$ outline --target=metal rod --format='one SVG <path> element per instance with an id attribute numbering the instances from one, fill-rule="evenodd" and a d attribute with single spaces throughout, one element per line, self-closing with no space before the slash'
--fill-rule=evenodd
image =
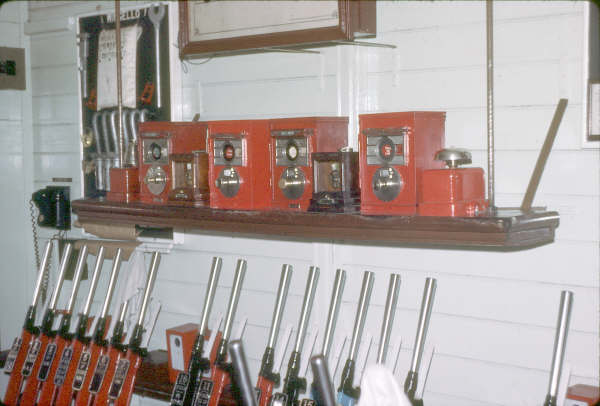
<path id="1" fill-rule="evenodd" d="M 278 290 L 275 307 L 274 309 L 268 343 L 268 348 L 274 348 L 276 343 L 281 322 L 287 298 L 290 283 L 293 270 L 292 266 L 288 264 L 284 264 L 282 268 Z"/>
<path id="2" fill-rule="evenodd" d="M 388 291 L 381 329 L 381 333 L 377 357 L 377 364 L 384 364 L 386 359 L 389 342 L 394 320 L 398 297 L 400 284 L 401 280 L 399 274 L 390 274 Z"/>
<path id="3" fill-rule="evenodd" d="M 129 300 L 125 300 L 125 301 L 121 303 L 120 307 L 119 314 L 118 322 L 123 323 L 126 317 L 127 313 L 128 306 L 129 304 Z"/>
<path id="4" fill-rule="evenodd" d="M 410 371 L 416 373 L 419 371 L 429 323 L 432 311 L 437 283 L 436 279 L 432 278 L 427 278 L 425 284 L 422 300 L 414 347 L 413 351 Z"/>
<path id="5" fill-rule="evenodd" d="M 332 339 L 333 331 L 337 322 L 343 291 L 345 286 L 346 274 L 345 270 L 341 269 L 337 269 L 328 313 L 328 319 L 326 323 L 322 347 L 322 354 L 325 359 L 328 359 L 328 357 L 332 343 Z"/>
<path id="6" fill-rule="evenodd" d="M 548 392 L 548 397 L 552 398 L 556 403 L 560 378 L 566 347 L 573 297 L 573 293 L 569 291 L 562 291 L 561 296 L 557 323 L 550 377 Z"/>
<path id="7" fill-rule="evenodd" d="M 52 240 L 48 240 L 44 252 L 41 263 L 39 269 L 37 278 L 36 283 L 33 294 L 32 305 L 31 305 L 34 309 L 37 305 L 39 300 L 41 289 L 42 284 L 47 271 L 47 268 L 53 245 Z"/>
<path id="8" fill-rule="evenodd" d="M 72 282 L 72 288 L 71 295 L 67 304 L 66 313 L 68 314 L 72 313 L 73 308 L 77 295 L 84 266 L 86 262 L 88 251 L 87 245 L 83 245 L 79 250 L 79 254 L 76 265 L 75 272 Z"/>
<path id="9" fill-rule="evenodd" d="M 102 118 L 101 113 L 97 111 L 93 113 L 91 121 L 92 121 L 92 125 L 94 136 L 94 137 L 96 144 L 96 152 L 99 156 L 103 151 L 102 150 L 103 145 L 101 145 L 100 127 L 98 124 L 98 120 L 102 120 Z"/>
<path id="10" fill-rule="evenodd" d="M 495 161 L 494 132 L 494 54 L 493 47 L 494 43 L 493 38 L 493 0 L 486 0 L 486 24 L 487 54 L 486 64 L 487 66 L 487 147 L 488 169 L 488 186 L 487 184 L 489 205 L 490 209 L 495 210 Z"/>
<path id="11" fill-rule="evenodd" d="M 55 288 L 52 296 L 48 305 L 48 311 L 54 311 L 56 307 L 57 301 L 63 284 L 67 266 L 69 261 L 72 250 L 72 243 L 67 243 L 63 250 L 63 254 L 59 268 L 59 273 Z"/>
<path id="12" fill-rule="evenodd" d="M 314 266 L 310 266 L 305 292 L 302 308 L 299 321 L 298 328 L 294 350 L 295 352 L 300 353 L 303 346 L 309 319 L 312 308 L 315 293 L 319 275 L 319 268 Z"/>
<path id="13" fill-rule="evenodd" d="M 117 92 L 118 116 L 118 144 L 117 149 L 119 161 L 119 165 L 121 165 L 125 162 L 124 157 L 124 141 L 123 137 L 122 102 L 122 60 L 121 37 L 120 7 L 120 0 L 115 0 L 115 12 L 116 48 Z"/>
<path id="14" fill-rule="evenodd" d="M 530 179 L 527 190 L 523 199 L 521 206 L 521 211 L 528 211 L 530 210 L 546 164 L 563 117 L 568 103 L 568 99 L 560 99 L 555 111 L 554 115 L 547 134 L 539 155 L 533 172 Z"/>
<path id="15" fill-rule="evenodd" d="M 138 317 L 137 325 L 142 327 L 146 312 L 150 297 L 156 277 L 157 272 L 160 262 L 161 257 L 159 252 L 155 251 L 152 256 L 150 267 L 146 284 L 143 298 Z"/>
<path id="16" fill-rule="evenodd" d="M 235 315 L 243 281 L 245 275 L 246 269 L 247 264 L 245 260 L 239 259 L 237 263 L 234 277 L 232 289 L 225 321 L 222 339 L 228 341 L 230 338 L 234 315 Z"/>
<path id="17" fill-rule="evenodd" d="M 349 360 L 354 361 L 358 351 L 360 339 L 363 331 L 365 322 L 374 280 L 374 273 L 369 271 L 365 271 L 363 277 L 361 291 L 356 314 L 349 355 Z"/>
<path id="18" fill-rule="evenodd" d="M 320 399 L 322 402 L 323 406 L 336 406 L 335 395 L 331 377 L 329 371 L 327 360 L 324 355 L 316 355 L 312 357 L 310 361 L 313 373 L 314 381 L 317 390 L 320 394 Z"/>
<path id="19" fill-rule="evenodd" d="M 105 246 L 100 246 L 97 257 L 94 272 L 90 285 L 89 291 L 82 313 L 84 316 L 88 316 L 91 306 L 92 302 L 97 286 L 104 261 L 105 251 Z"/>
<path id="20" fill-rule="evenodd" d="M 218 257 L 213 257 L 211 268 L 209 276 L 205 298 L 202 313 L 201 319 L 198 332 L 199 331 L 200 335 L 205 335 L 206 330 L 208 325 L 208 321 L 210 314 L 220 275 L 222 264 L 222 258 Z"/>
<path id="21" fill-rule="evenodd" d="M 129 114 L 129 109 L 125 108 L 121 115 L 122 119 L 121 121 L 121 125 L 123 136 L 123 149 L 124 157 L 123 166 L 126 166 L 128 158 L 127 153 L 129 146 L 130 135 L 127 123 Z"/>
<path id="22" fill-rule="evenodd" d="M 243 347 L 241 340 L 234 340 L 229 345 L 229 352 L 235 373 L 236 381 L 238 385 L 242 400 L 242 404 L 245 406 L 257 406 L 254 389 L 251 379 Z"/>
<path id="23" fill-rule="evenodd" d="M 122 249 L 118 248 L 116 252 L 115 256 L 113 260 L 113 265 L 110 277 L 106 296 L 103 305 L 100 316 L 102 319 L 106 318 L 116 283 L 118 277 L 121 264 L 122 256 Z"/>

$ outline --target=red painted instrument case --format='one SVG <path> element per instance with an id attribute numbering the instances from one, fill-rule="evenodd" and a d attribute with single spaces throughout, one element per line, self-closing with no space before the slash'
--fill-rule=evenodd
<path id="1" fill-rule="evenodd" d="M 360 131 L 359 136 L 360 160 L 361 213 L 369 215 L 413 215 L 417 213 L 418 193 L 423 171 L 427 169 L 442 169 L 443 163 L 434 160 L 435 153 L 444 147 L 445 112 L 398 112 L 394 113 L 364 114 L 359 116 Z"/>

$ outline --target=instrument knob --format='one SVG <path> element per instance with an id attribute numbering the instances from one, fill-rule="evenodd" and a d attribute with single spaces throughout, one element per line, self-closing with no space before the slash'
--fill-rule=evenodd
<path id="1" fill-rule="evenodd" d="M 452 148 L 447 148 L 441 150 L 437 152 L 435 156 L 435 160 L 445 162 L 449 169 L 453 169 L 457 168 L 461 165 L 469 164 L 472 163 L 471 154 L 470 152 L 464 149 Z"/>

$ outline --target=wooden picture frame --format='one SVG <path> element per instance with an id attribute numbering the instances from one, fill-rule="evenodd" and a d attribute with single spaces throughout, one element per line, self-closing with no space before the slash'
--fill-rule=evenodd
<path id="1" fill-rule="evenodd" d="M 367 1 L 339 0 L 337 1 L 314 1 L 321 12 L 334 11 L 327 16 L 323 15 L 294 20 L 293 11 L 289 11 L 289 5 L 296 3 L 296 12 L 305 15 L 310 13 L 309 2 L 266 2 L 262 1 L 250 2 L 184 1 L 180 3 L 180 20 L 179 25 L 180 59 L 231 53 L 255 52 L 267 48 L 277 48 L 311 46 L 322 46 L 337 41 L 352 41 L 357 38 L 375 37 L 376 31 L 376 1 Z M 244 11 L 268 6 L 271 15 L 266 16 L 258 12 L 252 14 L 252 18 L 248 18 L 247 26 L 223 27 L 222 31 L 200 32 L 200 27 L 209 30 L 215 26 L 215 20 L 224 26 L 246 21 Z M 206 23 L 202 22 L 201 13 L 203 9 L 213 14 L 206 16 Z M 257 25 L 257 19 L 266 21 L 264 25 Z M 215 13 L 220 14 L 218 19 L 213 17 Z M 281 7 L 281 11 L 278 16 L 277 7 Z M 196 30 L 197 35 L 192 35 L 192 30 Z"/>

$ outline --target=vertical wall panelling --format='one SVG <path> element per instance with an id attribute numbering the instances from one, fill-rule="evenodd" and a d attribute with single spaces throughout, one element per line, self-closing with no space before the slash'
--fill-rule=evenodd
<path id="1" fill-rule="evenodd" d="M 15 2 L 3 5 L 0 9 L 0 45 L 4 46 L 25 48 L 26 58 L 27 90 L 23 91 L 6 90 L 0 91 L 0 146 L 3 157 L 0 164 L 0 187 L 3 192 L 3 226 L 5 230 L 0 239 L 4 264 L 0 277 L 0 286 L 4 286 L 0 301 L 0 306 L 5 309 L 17 306 L 24 309 L 27 302 L 25 298 L 29 293 L 28 282 L 33 279 L 35 272 L 31 260 L 30 230 L 27 197 L 30 189 L 27 185 L 29 164 L 26 156 L 30 154 L 31 141 L 30 132 L 31 89 L 29 46 L 29 41 L 23 36 L 23 25 L 27 10 L 26 4 Z M 20 330 L 23 315 L 16 312 L 3 312 L 0 322 L 0 343 L 3 349 L 9 346 L 13 338 Z"/>
<path id="2" fill-rule="evenodd" d="M 197 320 L 212 256 L 219 255 L 225 260 L 211 320 L 224 313 L 236 259 L 242 257 L 248 259 L 248 272 L 240 301 L 240 317 L 248 316 L 245 347 L 252 374 L 256 374 L 264 347 L 281 265 L 289 262 L 295 269 L 282 328 L 291 322 L 295 327 L 309 265 L 318 265 L 322 271 L 311 324 L 324 325 L 334 271 L 342 266 L 348 273 L 336 338 L 350 333 L 363 270 L 375 271 L 376 279 L 366 327 L 374 335 L 373 355 L 376 350 L 389 273 L 399 273 L 402 279 L 394 333 L 404 338 L 397 377 L 403 382 L 411 354 L 424 279 L 431 275 L 439 280 L 428 343 L 437 347 L 425 396 L 429 405 L 539 405 L 546 390 L 560 290 L 574 290 L 575 298 L 566 360 L 572 367 L 571 383 L 598 383 L 598 282 L 600 229 L 600 150 L 583 148 L 587 50 L 581 38 L 586 38 L 586 2 L 533 2 L 495 1 L 497 204 L 516 207 L 520 202 L 559 97 L 568 96 L 569 104 L 534 203 L 560 211 L 561 221 L 555 244 L 518 252 L 426 249 L 327 242 L 314 243 L 292 239 L 274 240 L 222 234 L 215 236 L 186 230 L 185 242 L 163 257 L 154 294 L 164 304 L 149 348 L 166 348 L 164 329 Z M 312 115 L 349 115 L 349 145 L 357 147 L 358 114 L 410 110 L 441 110 L 447 112 L 446 145 L 471 149 L 474 166 L 485 166 L 485 2 L 378 2 L 377 6 L 377 42 L 396 45 L 396 49 L 344 46 L 319 48 L 320 55 L 276 52 L 193 60 L 183 67 L 173 52 L 173 118 L 189 120 L 199 111 L 206 120 Z M 4 127 L 23 134 L 23 144 L 10 142 L 12 169 L 23 160 L 30 162 L 30 178 L 8 184 L 19 193 L 5 221 L 27 226 L 28 216 L 22 206 L 21 189 L 44 187 L 53 175 L 75 178 L 72 195 L 80 197 L 79 172 L 80 165 L 75 32 L 69 29 L 69 18 L 113 8 L 113 2 L 29 2 L 26 27 L 31 43 L 32 145 L 28 145 L 23 125 L 29 108 L 0 99 L 0 121 L 8 123 L 0 129 L 0 140 L 6 141 Z M 1 318 L 2 346 L 6 346 L 5 330 L 18 330 L 21 314 L 14 319 Z M 3 247 L 2 256 L 18 252 L 32 264 L 31 247 Z M 176 12 L 171 17 L 171 44 L 176 44 Z M 23 292 L 26 283 L 1 273 Z M 136 398 L 135 405 L 155 405 L 164 403 Z M 0 30 L 5 29 L 4 8 L 0 12 Z M 23 210 L 22 219 L 16 219 L 15 210 Z"/>

